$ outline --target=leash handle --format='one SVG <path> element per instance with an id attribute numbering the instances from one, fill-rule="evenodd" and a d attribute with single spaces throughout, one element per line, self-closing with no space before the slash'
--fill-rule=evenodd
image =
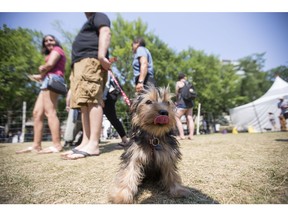
<path id="1" fill-rule="evenodd" d="M 110 63 L 114 63 L 117 62 L 117 57 L 111 57 L 113 58 L 109 58 Z"/>

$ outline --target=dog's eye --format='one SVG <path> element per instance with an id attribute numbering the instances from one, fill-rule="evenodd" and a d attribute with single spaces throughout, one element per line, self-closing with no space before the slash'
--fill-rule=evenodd
<path id="1" fill-rule="evenodd" d="M 146 103 L 147 104 L 152 104 L 152 101 L 151 100 L 147 100 Z"/>

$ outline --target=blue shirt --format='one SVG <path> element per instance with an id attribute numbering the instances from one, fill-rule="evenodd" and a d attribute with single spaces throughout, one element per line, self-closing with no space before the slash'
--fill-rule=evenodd
<path id="1" fill-rule="evenodd" d="M 278 103 L 278 108 L 282 109 L 281 110 L 281 114 L 283 115 L 285 113 L 288 106 L 288 102 L 284 100 L 279 102 Z"/>
<path id="2" fill-rule="evenodd" d="M 134 55 L 133 63 L 132 64 L 134 73 L 134 77 L 136 77 L 140 75 L 140 65 L 139 58 L 143 56 L 145 56 L 147 58 L 148 64 L 148 70 L 147 74 L 148 74 L 152 77 L 154 77 L 154 72 L 152 56 L 148 49 L 144 47 L 140 46 L 141 47 L 138 47 L 135 54 Z"/>

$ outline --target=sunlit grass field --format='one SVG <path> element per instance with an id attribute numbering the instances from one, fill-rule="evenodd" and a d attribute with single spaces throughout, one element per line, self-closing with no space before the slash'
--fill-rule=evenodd
<path id="1" fill-rule="evenodd" d="M 157 184 L 149 183 L 141 185 L 137 199 L 137 203 L 159 204 L 282 204 L 288 204 L 288 132 L 272 132 L 266 133 L 215 134 L 194 136 L 194 140 L 188 140 L 180 141 L 180 147 L 182 154 L 182 160 L 179 164 L 179 171 L 184 185 L 192 191 L 191 197 L 176 199 L 171 197 L 165 192 L 160 190 Z M 120 161 L 120 156 L 123 151 L 114 149 L 118 139 L 100 143 L 101 155 L 96 157 L 89 157 L 74 161 L 62 160 L 59 153 L 45 154 L 30 153 L 18 155 L 15 151 L 31 145 L 33 143 L 17 144 L 0 144 L 0 151 L 0 198 L 1 204 L 103 204 L 108 203 L 107 196 Z M 50 145 L 52 143 L 46 142 L 43 147 Z"/>

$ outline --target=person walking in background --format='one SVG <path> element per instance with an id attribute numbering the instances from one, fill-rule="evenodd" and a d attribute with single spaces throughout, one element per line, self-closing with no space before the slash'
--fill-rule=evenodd
<path id="1" fill-rule="evenodd" d="M 48 89 L 47 88 L 49 77 L 52 77 L 57 80 L 64 83 L 64 79 L 65 67 L 66 59 L 65 54 L 58 40 L 52 35 L 46 35 L 42 41 L 42 52 L 45 56 L 45 64 L 39 67 L 39 74 L 33 75 L 32 74 L 32 78 L 37 81 L 42 82 L 40 89 L 41 89 L 36 101 L 33 112 L 34 130 L 34 140 L 33 146 L 29 147 L 26 149 L 15 152 L 18 153 L 25 153 L 33 151 L 40 153 L 53 153 L 60 152 L 62 149 L 60 138 L 60 122 L 57 115 L 57 108 L 58 94 Z M 44 116 L 48 117 L 48 124 L 51 132 L 53 145 L 47 148 L 42 149 L 41 145 L 44 121 Z"/>
<path id="2" fill-rule="evenodd" d="M 64 135 L 64 139 L 65 143 L 64 142 L 64 147 L 67 147 L 77 145 L 78 141 L 79 140 L 75 140 L 76 135 L 82 130 L 82 125 L 80 115 L 81 117 L 81 113 L 79 109 L 74 109 L 70 108 L 71 91 L 69 88 L 69 90 L 66 97 L 66 110 L 68 113 L 68 117 L 66 122 L 66 126 Z M 73 142 L 76 141 L 76 143 Z"/>
<path id="3" fill-rule="evenodd" d="M 70 87 L 71 91 L 71 100 L 70 104 L 71 108 L 81 108 L 81 114 L 83 133 L 83 139 L 80 145 L 70 151 L 61 154 L 62 158 L 72 160 L 84 158 L 88 156 L 97 156 L 100 154 L 99 143 L 101 133 L 103 113 L 102 107 L 104 103 L 102 98 L 103 94 L 104 86 L 107 80 L 107 71 L 111 68 L 111 63 L 108 58 L 109 56 L 108 49 L 110 45 L 111 34 L 110 25 L 110 21 L 106 14 L 95 12 L 85 12 L 87 20 L 73 42 L 72 49 L 72 60 L 71 83 Z"/>
<path id="4" fill-rule="evenodd" d="M 67 94 L 66 97 L 66 110 L 68 113 L 68 117 L 66 122 L 66 126 L 64 136 L 64 142 L 65 140 L 64 147 L 66 148 L 68 147 L 80 145 L 80 144 L 83 140 L 83 136 L 84 136 L 85 141 L 83 142 L 88 142 L 88 138 L 87 138 L 86 134 L 83 135 L 82 125 L 81 118 L 81 112 L 79 108 L 75 109 L 71 108 L 70 104 L 71 98 L 71 89 L 69 89 Z M 69 79 L 71 84 L 71 73 Z M 69 152 L 72 153 L 72 152 L 73 151 Z"/>
<path id="5" fill-rule="evenodd" d="M 132 65 L 133 67 L 135 82 L 135 88 L 136 92 L 140 92 L 149 85 L 154 85 L 155 87 L 156 83 L 154 77 L 154 72 L 153 61 L 152 56 L 149 50 L 145 47 L 146 45 L 144 39 L 140 37 L 135 39 L 132 44 L 132 49 L 134 56 Z"/>
<path id="6" fill-rule="evenodd" d="M 178 77 L 178 81 L 176 83 L 176 109 L 177 107 L 176 116 L 176 120 L 177 128 L 179 133 L 179 137 L 181 140 L 185 139 L 183 127 L 181 120 L 181 116 L 185 115 L 189 132 L 188 140 L 189 139 L 193 140 L 194 129 L 193 112 L 193 108 L 194 104 L 192 99 L 187 101 L 182 98 L 181 93 L 183 87 L 184 87 L 186 80 L 186 75 L 183 73 L 179 73 Z"/>
<path id="7" fill-rule="evenodd" d="M 269 112 L 268 113 L 269 120 L 272 126 L 273 126 L 273 130 L 277 130 L 275 117 L 274 114 L 275 113 Z"/>
<path id="8" fill-rule="evenodd" d="M 116 103 L 118 98 L 121 94 L 120 90 L 119 90 L 117 85 L 113 80 L 113 79 L 109 73 L 108 76 L 108 80 L 105 86 L 104 95 L 103 93 L 103 98 L 105 102 L 104 113 L 107 118 L 115 129 L 121 138 L 122 142 L 118 143 L 118 145 L 114 148 L 121 149 L 127 146 L 128 142 L 127 136 L 124 128 L 123 125 L 119 119 L 118 119 L 116 111 Z"/>
<path id="9" fill-rule="evenodd" d="M 277 106 L 281 111 L 280 115 L 279 116 L 280 123 L 281 129 L 281 131 L 286 131 L 287 129 L 286 124 L 287 124 L 286 120 L 288 117 L 288 102 L 284 100 L 284 97 L 280 97 L 282 98 L 279 98 L 279 102 L 278 102 Z"/>

